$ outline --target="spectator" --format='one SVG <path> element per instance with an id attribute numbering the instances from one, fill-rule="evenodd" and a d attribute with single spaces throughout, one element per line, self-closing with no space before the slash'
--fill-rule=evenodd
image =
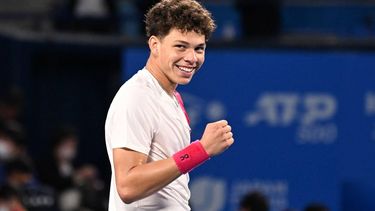
<path id="1" fill-rule="evenodd" d="M 89 164 L 85 164 L 80 166 L 76 171 L 74 181 L 81 195 L 81 199 L 80 204 L 81 208 L 88 209 L 92 211 L 101 211 L 108 210 L 107 208 L 108 200 L 107 193 L 104 188 L 105 187 L 104 183 L 101 179 L 97 170 L 96 166 Z"/>
<path id="2" fill-rule="evenodd" d="M 28 157 L 27 152 L 26 154 L 25 146 L 23 138 L 24 137 L 17 132 L 18 131 L 13 131 L 4 121 L 0 120 L 0 183 L 3 183 L 5 179 L 4 170 L 4 166 L 5 162 L 6 162 L 13 159 L 17 157 L 27 159 Z"/>
<path id="3" fill-rule="evenodd" d="M 56 211 L 56 205 L 55 194 L 52 188 L 46 186 L 42 184 L 35 178 L 31 163 L 26 161 L 22 159 L 17 158 L 12 160 L 11 160 L 6 163 L 6 183 L 16 190 L 25 206 L 29 211 Z"/>
<path id="4" fill-rule="evenodd" d="M 61 211 L 75 211 L 81 209 L 87 209 L 93 211 L 103 211 L 108 203 L 104 194 L 104 185 L 99 176 L 97 169 L 94 165 L 86 164 L 80 166 L 77 162 L 77 154 L 79 142 L 79 138 L 75 129 L 71 127 L 61 127 L 53 134 L 51 143 L 52 145 L 49 155 L 42 159 L 38 164 L 38 172 L 42 181 L 51 186 L 54 187 L 58 195 L 58 205 Z"/>
<path id="5" fill-rule="evenodd" d="M 240 211 L 268 211 L 269 209 L 269 203 L 265 195 L 264 195 L 260 192 L 256 191 L 252 191 L 243 196 L 240 202 Z"/>
<path id="6" fill-rule="evenodd" d="M 78 136 L 74 129 L 66 127 L 58 129 L 52 136 L 51 141 L 51 149 L 47 152 L 47 156 L 42 158 L 38 163 L 37 167 L 37 171 L 41 180 L 45 183 L 53 187 L 59 192 L 63 191 L 74 186 L 73 179 L 74 169 L 76 164 L 75 161 L 78 144 Z"/>
<path id="7" fill-rule="evenodd" d="M 324 204 L 320 203 L 311 203 L 307 205 L 304 209 L 304 211 L 329 211 L 328 206 L 327 208 Z"/>
<path id="8" fill-rule="evenodd" d="M 4 185 L 0 186 L 0 210 L 3 211 L 27 211 L 22 202 L 19 196 L 15 190 L 9 186 L 7 185 Z"/>

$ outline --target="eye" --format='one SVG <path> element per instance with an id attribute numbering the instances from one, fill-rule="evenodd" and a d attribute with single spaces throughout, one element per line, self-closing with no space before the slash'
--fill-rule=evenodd
<path id="1" fill-rule="evenodd" d="M 194 49 L 197 51 L 195 52 L 202 53 L 205 51 L 205 47 L 201 46 Z"/>
<path id="2" fill-rule="evenodd" d="M 181 50 L 186 49 L 186 46 L 184 45 L 179 44 L 174 46 L 176 47 L 176 48 Z"/>

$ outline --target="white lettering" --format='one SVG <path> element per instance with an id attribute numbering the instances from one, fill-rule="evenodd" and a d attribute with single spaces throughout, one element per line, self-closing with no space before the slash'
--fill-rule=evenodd
<path id="1" fill-rule="evenodd" d="M 337 108 L 336 100 L 333 95 L 318 93 L 308 93 L 304 96 L 300 96 L 295 93 L 266 93 L 261 95 L 257 102 L 255 111 L 248 112 L 245 116 L 245 123 L 249 126 L 254 126 L 263 122 L 271 126 L 276 127 L 289 126 L 294 122 L 298 122 L 304 125 L 309 125 L 316 124 L 319 122 L 330 120 L 336 114 Z"/>
<path id="2" fill-rule="evenodd" d="M 257 124 L 263 121 L 267 123 L 272 126 L 284 126 L 288 125 L 293 121 L 296 116 L 296 108 L 298 101 L 298 96 L 294 94 L 271 94 L 267 93 L 263 95 L 259 99 L 256 104 L 257 110 L 246 115 L 246 121 L 247 125 L 252 126 Z"/>
<path id="3" fill-rule="evenodd" d="M 306 111 L 304 115 L 302 116 L 301 123 L 304 125 L 309 125 L 317 123 L 317 122 L 327 120 L 333 117 L 333 116 L 336 112 L 336 102 L 333 96 L 331 96 L 327 94 L 308 94 L 304 99 L 304 103 Z"/>
<path id="4" fill-rule="evenodd" d="M 337 136 L 337 126 L 332 123 L 328 123 L 330 124 L 320 125 L 303 125 L 298 128 L 297 129 L 297 143 L 302 144 L 308 144 L 306 143 L 315 144 L 322 143 L 326 144 L 330 144 L 334 142 L 336 140 Z"/>

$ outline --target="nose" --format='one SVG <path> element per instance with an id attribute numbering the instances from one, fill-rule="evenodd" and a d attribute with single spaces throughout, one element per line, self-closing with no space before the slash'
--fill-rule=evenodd
<path id="1" fill-rule="evenodd" d="M 191 50 L 188 50 L 185 56 L 185 61 L 190 63 L 192 64 L 197 62 L 198 61 L 197 54 L 194 49 L 189 49 Z"/>

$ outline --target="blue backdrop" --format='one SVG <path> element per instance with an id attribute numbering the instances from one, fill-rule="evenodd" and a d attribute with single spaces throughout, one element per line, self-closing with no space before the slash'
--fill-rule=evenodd
<path id="1" fill-rule="evenodd" d="M 185 102 L 191 121 L 193 139 L 200 138 L 206 123 L 220 119 L 227 119 L 232 126 L 236 142 L 228 151 L 212 159 L 191 173 L 192 206 L 194 210 L 214 211 L 219 210 L 237 211 L 239 200 L 247 191 L 256 190 L 263 192 L 269 198 L 272 210 L 283 210 L 287 208 L 302 210 L 305 205 L 311 202 L 323 202 L 333 211 L 344 210 L 373 210 L 375 206 L 374 194 L 375 162 L 375 53 L 295 50 L 245 50 L 207 49 L 205 63 L 189 85 L 177 87 Z M 130 48 L 124 50 L 123 80 L 127 79 L 144 65 L 148 56 L 148 50 L 143 48 Z"/>

